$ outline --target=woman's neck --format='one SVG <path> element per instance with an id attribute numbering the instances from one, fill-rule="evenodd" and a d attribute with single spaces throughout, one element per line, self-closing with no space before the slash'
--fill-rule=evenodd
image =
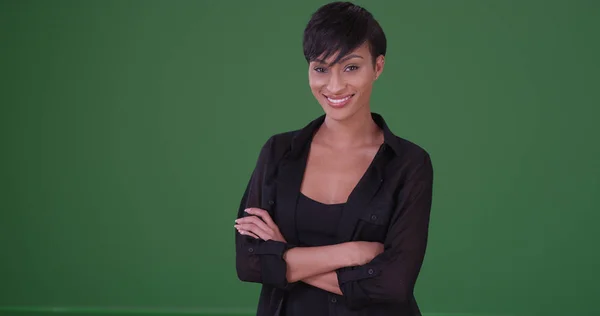
<path id="1" fill-rule="evenodd" d="M 366 111 L 360 111 L 343 121 L 334 120 L 326 116 L 325 120 L 315 135 L 317 141 L 331 147 L 338 149 L 347 149 L 373 145 L 377 145 L 383 142 L 383 135 L 378 125 L 373 121 L 370 110 L 368 107 Z"/>

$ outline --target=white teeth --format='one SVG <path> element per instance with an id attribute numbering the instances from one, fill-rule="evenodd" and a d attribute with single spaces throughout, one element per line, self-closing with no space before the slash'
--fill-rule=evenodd
<path id="1" fill-rule="evenodd" d="M 339 104 L 344 102 L 348 100 L 351 96 L 346 97 L 341 99 L 335 99 L 327 97 L 328 100 L 333 103 Z"/>

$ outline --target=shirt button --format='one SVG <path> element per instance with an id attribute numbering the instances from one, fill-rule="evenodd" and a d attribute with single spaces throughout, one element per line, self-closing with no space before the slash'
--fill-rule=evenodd
<path id="1" fill-rule="evenodd" d="M 254 250 L 251 246 L 249 249 L 248 247 L 248 252 L 253 253 L 254 251 Z"/>
<path id="2" fill-rule="evenodd" d="M 375 215 L 371 215 L 371 219 L 372 221 L 376 221 L 377 220 L 377 216 Z"/>
<path id="3" fill-rule="evenodd" d="M 273 200 L 269 200 L 268 203 L 269 205 L 273 205 L 275 202 Z"/>
<path id="4" fill-rule="evenodd" d="M 375 272 L 374 271 L 373 269 L 369 269 L 368 272 L 369 275 L 371 275 Z"/>
<path id="5" fill-rule="evenodd" d="M 331 300 L 332 303 L 337 303 L 337 300 L 334 296 Z"/>

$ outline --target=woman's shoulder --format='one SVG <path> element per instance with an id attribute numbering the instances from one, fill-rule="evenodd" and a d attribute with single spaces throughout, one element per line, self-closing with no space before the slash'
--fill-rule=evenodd
<path id="1" fill-rule="evenodd" d="M 431 163 L 431 158 L 429 152 L 422 146 L 412 141 L 402 137 L 394 135 L 392 139 L 394 150 L 395 148 L 397 162 L 401 164 L 405 164 L 412 165 L 415 167 L 425 164 L 430 165 Z"/>
<path id="2" fill-rule="evenodd" d="M 323 123 L 325 116 L 326 115 L 322 115 L 310 121 L 303 126 L 299 128 L 278 133 L 271 136 L 267 141 L 265 145 L 269 147 L 273 147 L 285 149 L 298 149 L 308 142 L 309 142 L 317 128 Z"/>
<path id="3" fill-rule="evenodd" d="M 259 157 L 262 160 L 275 161 L 279 160 L 291 149 L 293 140 L 296 136 L 300 130 L 294 130 L 292 131 L 282 132 L 271 135 L 264 143 L 261 149 Z"/>
<path id="4" fill-rule="evenodd" d="M 292 141 L 298 132 L 297 130 L 291 131 L 283 132 L 271 135 L 266 141 L 263 146 L 263 150 L 273 150 L 273 148 L 282 148 L 291 146 Z"/>
<path id="5" fill-rule="evenodd" d="M 289 146 L 294 138 L 300 131 L 301 130 L 294 130 L 292 131 L 288 131 L 275 134 L 274 134 L 269 138 L 268 142 L 272 142 L 274 145 L 278 145 Z"/>
<path id="6" fill-rule="evenodd" d="M 401 151 L 417 155 L 427 155 L 429 154 L 427 150 L 421 145 L 420 145 L 413 141 L 399 136 L 394 136 L 394 140 Z"/>

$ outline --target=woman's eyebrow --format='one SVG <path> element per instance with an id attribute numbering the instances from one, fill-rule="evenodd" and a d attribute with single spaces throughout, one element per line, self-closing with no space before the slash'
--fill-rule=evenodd
<path id="1" fill-rule="evenodd" d="M 356 58 L 365 59 L 361 56 L 356 54 L 351 54 L 344 57 L 337 62 L 338 63 L 341 63 L 348 60 L 354 58 Z M 326 61 L 319 59 L 315 59 L 315 61 L 321 64 L 327 64 Z M 332 65 L 337 64 L 335 63 L 334 63 L 330 65 Z"/>

